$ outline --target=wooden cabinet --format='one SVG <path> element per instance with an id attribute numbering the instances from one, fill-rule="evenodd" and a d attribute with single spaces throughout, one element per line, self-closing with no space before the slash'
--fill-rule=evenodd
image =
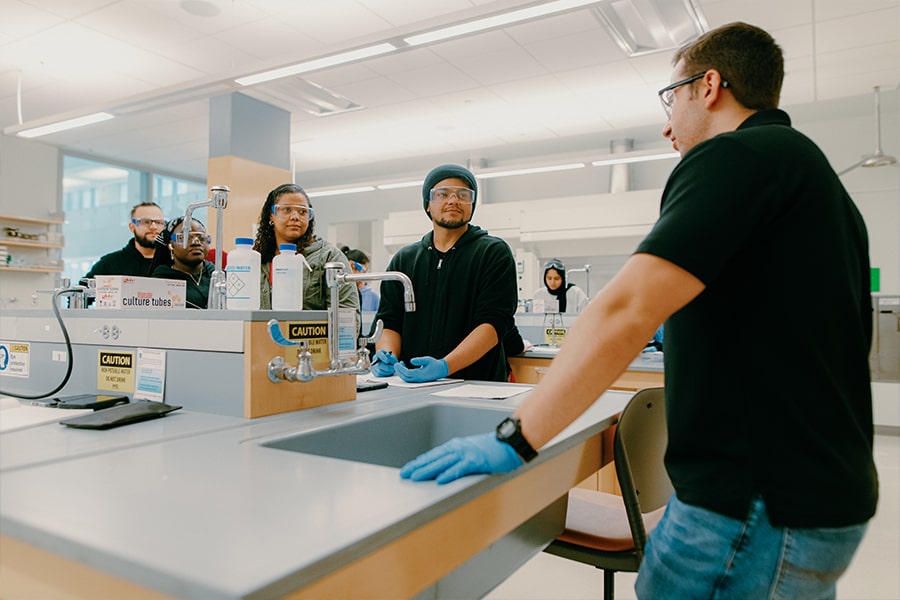
<path id="1" fill-rule="evenodd" d="M 7 215 L 0 215 L 0 271 L 48 273 L 57 273 L 63 271 L 61 251 L 64 246 L 61 230 L 64 221 L 60 219 L 38 218 Z"/>
<path id="2" fill-rule="evenodd" d="M 552 360 L 551 358 L 517 356 L 508 358 L 516 382 L 534 384 L 538 383 L 549 367 Z M 625 391 L 636 391 L 643 388 L 663 386 L 664 380 L 664 375 L 662 371 L 647 371 L 629 368 L 611 385 L 609 389 Z"/>
<path id="3" fill-rule="evenodd" d="M 537 384 L 549 368 L 552 358 L 548 357 L 535 357 L 518 356 L 508 358 L 516 383 Z M 610 386 L 610 390 L 631 391 L 636 391 L 643 388 L 664 386 L 664 375 L 662 371 L 647 371 L 629 368 Z M 576 487 L 578 487 L 620 494 L 621 490 L 618 485 L 614 464 L 610 463 L 590 476 Z M 612 456 L 612 446 L 615 427 L 613 426 L 604 432 L 602 442 L 606 451 Z"/>

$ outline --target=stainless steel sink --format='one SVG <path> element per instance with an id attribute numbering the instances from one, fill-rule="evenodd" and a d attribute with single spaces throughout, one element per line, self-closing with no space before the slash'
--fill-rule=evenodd
<path id="1" fill-rule="evenodd" d="M 421 453 L 454 437 L 465 436 L 493 431 L 497 424 L 512 412 L 512 408 L 479 407 L 444 404 L 430 404 L 399 412 L 375 416 L 262 443 L 266 447 L 398 468 Z"/>

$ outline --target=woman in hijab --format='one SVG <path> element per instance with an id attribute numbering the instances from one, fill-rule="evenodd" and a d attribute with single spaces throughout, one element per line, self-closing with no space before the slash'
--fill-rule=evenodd
<path id="1" fill-rule="evenodd" d="M 566 268 L 563 262 L 555 258 L 546 263 L 544 267 L 544 287 L 535 291 L 533 300 L 544 300 L 544 312 L 578 313 L 587 305 L 588 299 L 585 292 L 572 283 L 566 283 Z"/>

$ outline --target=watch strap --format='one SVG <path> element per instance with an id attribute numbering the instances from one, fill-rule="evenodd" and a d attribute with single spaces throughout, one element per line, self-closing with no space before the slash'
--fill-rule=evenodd
<path id="1" fill-rule="evenodd" d="M 529 462 L 535 458 L 538 454 L 523 435 L 521 431 L 521 423 L 518 417 L 512 416 L 505 419 L 497 426 L 496 435 L 498 440 L 511 446 L 525 462 Z M 509 423 L 514 426 L 512 433 L 508 435 L 504 435 L 502 431 Z"/>

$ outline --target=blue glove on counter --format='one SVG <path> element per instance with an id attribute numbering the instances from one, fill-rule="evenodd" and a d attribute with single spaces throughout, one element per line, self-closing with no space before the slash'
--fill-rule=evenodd
<path id="1" fill-rule="evenodd" d="M 376 351 L 371 368 L 373 375 L 377 377 L 387 377 L 395 375 L 395 366 L 398 362 L 398 359 L 390 352 L 380 349 Z"/>
<path id="2" fill-rule="evenodd" d="M 476 474 L 506 473 L 515 469 L 522 465 L 524 461 L 511 446 L 498 440 L 495 433 L 487 433 L 463 438 L 455 438 L 422 454 L 402 467 L 399 474 L 402 478 L 417 481 L 436 479 L 438 484 L 445 484 L 467 475 Z"/>
<path id="3" fill-rule="evenodd" d="M 445 359 L 438 359 L 428 356 L 412 358 L 409 362 L 418 368 L 411 369 L 406 367 L 403 363 L 396 364 L 395 369 L 396 374 L 407 383 L 420 383 L 434 381 L 446 377 L 449 373 L 449 366 Z"/>

